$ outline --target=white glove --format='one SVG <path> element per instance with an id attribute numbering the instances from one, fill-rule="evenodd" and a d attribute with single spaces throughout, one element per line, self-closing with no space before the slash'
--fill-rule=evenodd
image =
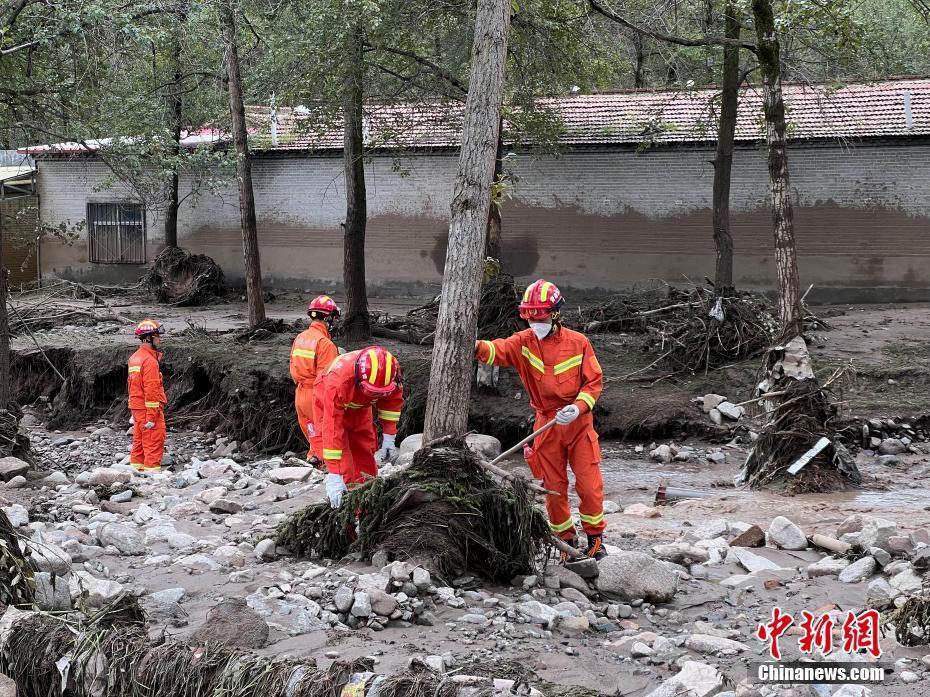
<path id="1" fill-rule="evenodd" d="M 572 404 L 564 407 L 556 413 L 555 418 L 558 425 L 565 426 L 573 422 L 580 414 L 580 410 L 578 406 Z"/>
<path id="2" fill-rule="evenodd" d="M 336 509 L 340 507 L 343 494 L 348 491 L 346 485 L 341 475 L 330 473 L 326 475 L 325 484 L 326 492 L 332 508 Z"/>
<path id="3" fill-rule="evenodd" d="M 382 441 L 382 446 L 375 454 L 375 459 L 378 464 L 383 464 L 391 459 L 396 449 L 395 444 L 395 435 L 383 434 Z"/>
<path id="4" fill-rule="evenodd" d="M 133 415 L 130 415 L 129 423 L 130 425 L 134 425 L 135 424 L 135 420 Z"/>
<path id="5" fill-rule="evenodd" d="M 155 422 L 151 421 L 148 422 L 144 424 L 144 428 L 148 430 L 153 429 L 155 426 Z"/>

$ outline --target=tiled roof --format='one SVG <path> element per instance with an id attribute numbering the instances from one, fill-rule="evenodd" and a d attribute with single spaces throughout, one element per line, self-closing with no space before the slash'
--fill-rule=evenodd
<path id="1" fill-rule="evenodd" d="M 719 89 L 706 88 L 684 91 L 641 90 L 548 99 L 541 102 L 561 124 L 558 139 L 561 144 L 581 146 L 626 145 L 702 142 L 715 140 L 720 96 Z M 926 79 L 902 79 L 870 84 L 854 84 L 839 88 L 823 85 L 788 84 L 784 86 L 789 139 L 850 139 L 930 135 L 930 78 Z M 396 106 L 369 104 L 366 110 L 364 139 L 368 148 L 429 148 L 458 146 L 462 106 L 431 103 Z M 271 111 L 266 107 L 248 107 L 251 145 L 256 151 L 337 150 L 342 148 L 342 130 L 338 114 L 315 113 L 306 107 L 276 109 L 273 129 Z M 764 138 L 761 87 L 755 84 L 741 90 L 736 136 L 737 141 L 758 141 Z M 72 143 L 21 149 L 23 153 L 85 152 L 106 145 L 101 141 L 86 146 Z M 205 129 L 187 135 L 183 143 L 190 147 L 226 139 L 225 133 Z M 523 144 L 529 144 L 525 137 L 517 136 Z M 504 127 L 514 140 L 513 129 Z"/>

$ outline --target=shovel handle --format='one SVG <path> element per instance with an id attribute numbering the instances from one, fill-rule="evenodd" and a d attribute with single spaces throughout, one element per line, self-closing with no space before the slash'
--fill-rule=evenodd
<path id="1" fill-rule="evenodd" d="M 533 440 L 540 435 L 544 433 L 556 424 L 556 420 L 552 419 L 540 428 L 494 459 L 490 464 L 495 465 L 521 449 L 525 445 Z"/>

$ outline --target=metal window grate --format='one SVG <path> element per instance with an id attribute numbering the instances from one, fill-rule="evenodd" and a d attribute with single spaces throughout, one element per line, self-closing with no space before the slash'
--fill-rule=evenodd
<path id="1" fill-rule="evenodd" d="M 145 217 L 143 205 L 128 203 L 87 203 L 87 212 L 89 252 L 89 261 L 93 263 L 128 264 L 145 264 Z"/>

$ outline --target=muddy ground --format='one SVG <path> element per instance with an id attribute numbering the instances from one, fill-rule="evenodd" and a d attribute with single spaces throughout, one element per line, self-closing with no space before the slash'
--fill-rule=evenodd
<path id="1" fill-rule="evenodd" d="M 166 384 L 169 388 L 169 456 L 179 472 L 195 459 L 210 460 L 231 439 L 239 439 L 229 454 L 244 472 L 205 478 L 176 489 L 169 475 L 134 483 L 132 501 L 112 509 L 118 520 L 139 520 L 140 507 L 171 518 L 176 532 L 212 542 L 203 547 L 207 555 L 218 546 L 242 548 L 243 566 L 179 565 L 179 558 L 192 552 L 155 539 L 142 556 L 128 556 L 100 546 L 82 565 L 146 597 L 163 589 L 184 588 L 180 615 L 155 621 L 181 637 L 193 634 L 220 599 L 252 596 L 300 584 L 327 597 L 343 578 L 379 571 L 362 561 L 334 564 L 286 557 L 260 563 L 249 549 L 284 516 L 324 496 L 316 474 L 303 482 L 268 484 L 268 468 L 300 462 L 288 458 L 302 448 L 295 429 L 289 427 L 287 356 L 294 330 L 238 343 L 232 333 L 246 326 L 241 304 L 222 304 L 199 308 L 167 308 L 112 299 L 114 309 L 133 319 L 154 315 L 168 324 Z M 541 679 L 557 685 L 583 687 L 603 694 L 646 695 L 679 670 L 674 662 L 682 656 L 717 666 L 735 687 L 747 676 L 746 663 L 762 659 L 764 649 L 753 633 L 775 604 L 792 613 L 835 605 L 838 612 L 867 605 L 868 582 L 842 583 L 833 575 L 807 579 L 804 569 L 825 555 L 818 550 L 788 551 L 767 547 L 752 551 L 793 572 L 781 572 L 781 583 L 769 589 L 761 575 L 733 588 L 719 582 L 747 572 L 734 563 L 686 566 L 675 600 L 652 608 L 634 607 L 608 631 L 564 632 L 501 619 L 495 609 L 517 603 L 528 589 L 477 584 L 462 603 L 430 602 L 430 625 L 390 626 L 382 629 L 295 631 L 293 614 L 267 616 L 272 631 L 266 654 L 314 655 L 321 660 L 375 655 L 384 673 L 404 667 L 412 656 L 452 654 L 457 666 L 473 658 L 513 661 L 532 668 Z M 596 417 L 603 439 L 605 495 L 612 502 L 607 539 L 613 549 L 644 550 L 718 527 L 768 526 L 778 515 L 787 517 L 807 533 L 834 535 L 849 515 L 862 514 L 895 521 L 898 538 L 930 530 L 930 458 L 926 444 L 918 444 L 891 463 L 866 450 L 856 456 L 866 481 L 861 488 L 840 493 L 788 497 L 736 488 L 732 482 L 746 454 L 752 419 L 716 428 L 691 398 L 713 391 L 738 402 L 750 398 L 758 376 L 758 359 L 683 380 L 640 371 L 652 361 L 637 335 L 603 334 L 592 337 L 608 383 Z M 75 478 L 81 473 L 127 460 L 124 363 L 135 342 L 122 322 L 106 321 L 89 326 L 64 326 L 15 339 L 14 389 L 30 405 L 29 429 L 37 457 L 26 487 L 0 489 L 0 504 L 25 506 L 33 524 L 87 535 L 100 506 L 75 503 Z M 813 308 L 834 327 L 818 333 L 811 345 L 817 371 L 825 377 L 844 364 L 855 368 L 836 393 L 843 419 L 919 416 L 930 413 L 930 306 L 865 306 Z M 505 374 L 497 393 L 474 396 L 471 425 L 510 444 L 528 431 L 530 413 L 519 384 Z M 930 692 L 930 666 L 920 661 L 930 648 L 904 648 L 887 635 L 882 662 L 894 668 L 885 685 L 873 687 L 873 695 L 918 695 Z M 654 646 L 655 636 L 671 638 L 712 631 L 745 644 L 746 650 L 703 653 L 680 645 L 670 653 L 632 657 L 635 640 Z M 702 491 L 709 496 L 662 507 L 655 518 L 637 516 L 635 504 L 651 506 L 659 483 Z M 279 297 L 267 307 L 270 316 L 298 325 L 304 321 L 301 297 Z M 202 491 L 220 486 L 245 506 L 233 515 L 211 512 Z M 648 457 L 655 444 L 671 442 L 694 449 L 689 462 L 658 463 Z M 430 350 L 387 341 L 406 367 L 427 360 Z M 398 313 L 419 303 L 415 298 L 375 302 L 375 309 Z M 69 478 L 56 489 L 42 478 L 57 470 Z M 487 614 L 487 626 L 461 618 L 476 612 Z M 64 388 L 45 358 L 70 380 Z M 594 599 L 595 615 L 605 611 L 605 600 Z M 780 694 L 815 694 L 800 686 Z M 89 436 L 102 427 L 113 433 Z M 253 482 L 236 490 L 243 477 Z"/>

